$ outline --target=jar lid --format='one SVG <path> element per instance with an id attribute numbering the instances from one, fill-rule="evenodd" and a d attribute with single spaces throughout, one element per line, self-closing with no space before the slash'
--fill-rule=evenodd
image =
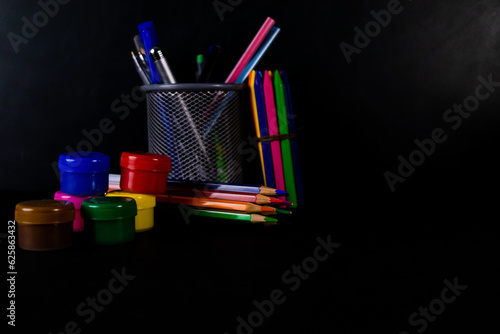
<path id="1" fill-rule="evenodd" d="M 59 170 L 61 171 L 77 173 L 94 173 L 109 172 L 110 166 L 110 157 L 105 154 L 97 152 L 91 152 L 79 151 L 77 152 L 70 152 L 64 153 L 59 156 L 58 165 Z"/>
<path id="2" fill-rule="evenodd" d="M 129 197 L 95 197 L 93 198 L 87 199 L 82 202 L 81 210 L 81 214 L 84 219 L 101 220 L 112 220 L 133 217 L 137 215 L 137 206 L 135 200 Z"/>
<path id="3" fill-rule="evenodd" d="M 15 220 L 20 223 L 31 224 L 51 224 L 62 223 L 72 221 L 75 219 L 75 208 L 72 202 L 63 200 L 44 199 L 40 200 L 31 200 L 18 203 L 15 208 Z"/>
<path id="4" fill-rule="evenodd" d="M 138 210 L 151 208 L 156 206 L 156 197 L 153 195 L 137 193 L 128 192 L 124 191 L 112 191 L 107 193 L 106 192 L 106 197 L 110 196 L 123 197 L 128 197 L 132 198 L 136 201 L 137 207 Z"/>
<path id="5" fill-rule="evenodd" d="M 135 170 L 140 170 L 156 172 L 169 172 L 171 167 L 171 161 L 170 157 L 160 154 L 145 152 L 136 151 L 132 152 L 123 152 L 121 156 L 120 166 L 123 167 Z"/>
<path id="6" fill-rule="evenodd" d="M 69 201 L 73 203 L 75 207 L 75 210 L 80 210 L 81 208 L 81 204 L 84 200 L 95 197 L 99 197 L 97 195 L 89 196 L 80 196 L 70 195 L 65 193 L 60 190 L 54 194 L 54 199 L 57 200 L 62 200 Z"/>

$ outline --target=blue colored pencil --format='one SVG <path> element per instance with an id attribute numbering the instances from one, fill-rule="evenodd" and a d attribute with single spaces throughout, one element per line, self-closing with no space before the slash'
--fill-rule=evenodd
<path id="1" fill-rule="evenodd" d="M 268 49 L 280 31 L 280 28 L 276 27 L 272 27 L 270 31 L 263 42 L 262 45 L 252 59 L 244 69 L 241 73 L 239 77 L 237 78 L 236 83 L 243 83 L 247 78 L 249 74 L 255 67 L 261 59 Z"/>
<path id="2" fill-rule="evenodd" d="M 249 74 L 255 67 L 266 52 L 280 31 L 280 28 L 276 27 L 272 27 L 269 32 L 266 36 L 261 45 L 253 57 L 237 78 L 234 83 L 239 84 L 244 83 L 247 79 Z M 202 135 L 204 139 L 212 129 L 212 128 L 216 122 L 225 106 L 235 92 L 230 92 L 223 98 L 220 93 L 216 96 L 214 100 L 214 104 L 220 103 L 210 119 Z M 211 110 L 212 106 L 208 109 Z"/>
<path id="3" fill-rule="evenodd" d="M 169 179 L 167 183 L 167 188 L 168 185 L 180 187 L 185 187 L 193 189 L 215 190 L 222 191 L 244 193 L 260 194 L 268 196 L 277 196 L 275 195 L 284 196 L 288 193 L 287 192 L 269 187 L 259 185 L 239 184 L 222 183 L 214 182 L 191 181 L 177 180 L 171 180 Z"/>

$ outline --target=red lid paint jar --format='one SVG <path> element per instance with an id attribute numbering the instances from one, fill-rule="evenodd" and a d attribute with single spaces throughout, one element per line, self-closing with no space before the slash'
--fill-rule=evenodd
<path id="1" fill-rule="evenodd" d="M 68 201 L 73 203 L 75 208 L 75 218 L 73 222 L 73 228 L 74 232 L 80 232 L 84 231 L 84 221 L 81 215 L 81 205 L 84 200 L 95 197 L 99 197 L 97 195 L 91 196 L 76 196 L 67 194 L 59 190 L 54 195 L 54 200 L 63 200 Z"/>
<path id="2" fill-rule="evenodd" d="M 140 152 L 122 152 L 120 163 L 121 169 L 120 186 L 121 190 L 141 193 L 146 194 L 159 194 L 166 193 L 167 181 L 171 166 L 171 161 L 170 157 L 161 154 Z"/>
<path id="3" fill-rule="evenodd" d="M 125 197 L 94 197 L 86 200 L 82 202 L 81 210 L 82 216 L 85 222 L 85 233 L 94 243 L 104 245 L 109 245 L 126 243 L 134 240 L 135 236 L 135 218 L 137 214 L 137 204 L 133 198 Z"/>
<path id="4" fill-rule="evenodd" d="M 73 222 L 75 218 L 75 211 L 73 202 L 61 200 L 44 199 L 40 200 L 25 201 L 17 204 L 15 210 L 15 219 L 17 223 L 18 235 L 18 243 L 19 247 L 25 250 L 36 251 L 42 251 L 55 250 L 65 248 L 71 245 L 73 240 Z"/>

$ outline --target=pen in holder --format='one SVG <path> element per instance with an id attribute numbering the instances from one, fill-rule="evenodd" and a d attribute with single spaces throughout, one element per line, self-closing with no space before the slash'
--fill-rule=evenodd
<path id="1" fill-rule="evenodd" d="M 147 98 L 149 152 L 164 154 L 171 158 L 171 165 L 170 177 L 177 180 L 208 181 L 235 183 L 242 183 L 242 168 L 239 147 L 242 141 L 242 93 L 246 84 L 227 84 L 187 83 L 185 84 L 165 84 L 145 85 L 140 88 L 146 92 Z M 221 103 L 217 106 L 218 116 L 216 120 L 210 119 L 214 115 L 206 111 L 214 108 L 213 104 L 216 97 Z M 207 123 L 211 123 L 210 131 L 205 133 Z M 203 133 L 201 145 L 199 133 Z"/>

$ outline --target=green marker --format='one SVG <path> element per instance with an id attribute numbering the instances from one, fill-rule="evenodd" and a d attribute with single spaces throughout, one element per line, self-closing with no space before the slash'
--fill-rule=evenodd
<path id="1" fill-rule="evenodd" d="M 286 192 L 288 193 L 287 200 L 293 203 L 291 206 L 293 208 L 297 207 L 297 197 L 294 172 L 292 153 L 290 139 L 286 137 L 286 139 L 281 140 L 281 148 L 283 169 Z M 279 71 L 277 69 L 274 74 L 274 87 L 276 103 L 276 111 L 278 122 L 279 135 L 288 135 L 289 133 L 288 121 L 285 98 L 284 87 Z"/>
<path id="2" fill-rule="evenodd" d="M 197 66 L 196 77 L 196 81 L 198 81 L 203 69 L 205 62 L 204 55 L 202 54 L 198 54 L 196 60 Z"/>

